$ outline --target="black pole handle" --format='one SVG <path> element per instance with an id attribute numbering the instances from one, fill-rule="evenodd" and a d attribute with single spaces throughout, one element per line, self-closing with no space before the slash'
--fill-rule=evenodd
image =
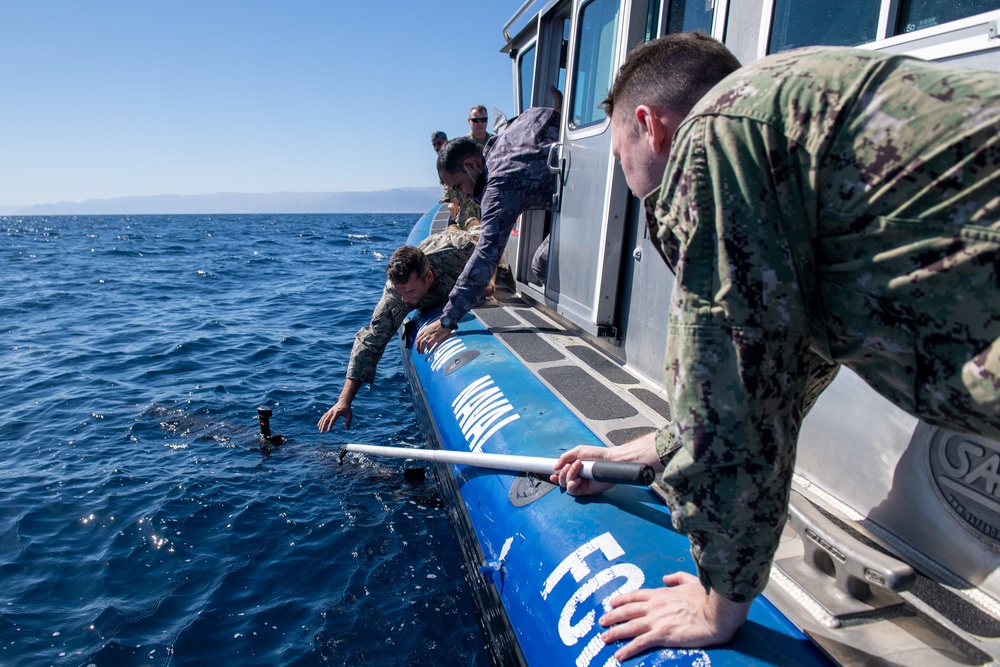
<path id="1" fill-rule="evenodd" d="M 655 480 L 655 471 L 650 465 L 646 464 L 630 462 L 600 461 L 594 461 L 591 473 L 594 480 L 603 482 L 643 486 L 649 486 Z"/>

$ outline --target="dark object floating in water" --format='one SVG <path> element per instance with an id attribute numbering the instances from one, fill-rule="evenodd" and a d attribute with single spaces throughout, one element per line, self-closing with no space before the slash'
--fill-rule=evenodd
<path id="1" fill-rule="evenodd" d="M 423 482 L 425 479 L 425 469 L 422 467 L 417 467 L 415 468 L 406 468 L 404 471 L 404 479 L 413 482 Z"/>
<path id="2" fill-rule="evenodd" d="M 271 409 L 263 406 L 256 409 L 259 417 L 261 435 L 260 436 L 262 444 L 261 449 L 265 455 L 269 454 L 273 447 L 280 445 L 284 442 L 284 437 L 279 434 L 272 434 L 270 427 L 270 418 L 273 414 Z"/>

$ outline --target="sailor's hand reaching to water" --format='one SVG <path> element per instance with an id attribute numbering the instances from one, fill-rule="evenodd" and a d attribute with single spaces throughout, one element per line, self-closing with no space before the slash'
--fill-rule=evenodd
<path id="1" fill-rule="evenodd" d="M 343 417 L 345 429 L 349 431 L 353 415 L 351 406 L 339 401 L 329 409 L 320 419 L 318 423 L 318 428 L 321 433 L 330 431 L 338 418 Z"/>
<path id="2" fill-rule="evenodd" d="M 360 388 L 362 383 L 356 379 L 348 378 L 341 392 L 337 403 L 332 406 L 320 419 L 318 423 L 318 428 L 321 433 L 330 431 L 338 418 L 343 417 L 345 429 L 349 430 L 353 416 L 352 405 L 354 399 Z"/>

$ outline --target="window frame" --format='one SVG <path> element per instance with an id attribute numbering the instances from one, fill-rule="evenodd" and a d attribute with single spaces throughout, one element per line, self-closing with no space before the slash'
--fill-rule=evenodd
<path id="1" fill-rule="evenodd" d="M 515 82 L 517 99 L 514 101 L 519 115 L 532 106 L 535 91 L 534 91 L 537 72 L 537 60 L 538 54 L 536 37 L 520 47 L 516 56 L 516 68 Z M 530 85 L 527 91 L 530 97 L 526 102 L 523 98 L 525 88 L 523 75 L 524 71 L 523 67 L 525 58 L 528 53 L 532 54 L 531 81 Z"/>
<path id="2" fill-rule="evenodd" d="M 1000 9 L 994 10 L 910 32 L 892 36 L 887 36 L 898 19 L 900 0 L 881 0 L 875 40 L 855 47 L 911 55 L 929 60 L 935 60 L 962 56 L 1000 48 Z M 761 20 L 757 44 L 756 58 L 767 57 L 771 35 L 775 0 L 765 0 L 761 13 Z"/>

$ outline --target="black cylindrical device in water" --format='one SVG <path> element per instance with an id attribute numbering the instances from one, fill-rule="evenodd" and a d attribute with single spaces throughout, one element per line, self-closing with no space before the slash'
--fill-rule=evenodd
<path id="1" fill-rule="evenodd" d="M 258 407 L 257 410 L 259 417 L 261 435 L 266 440 L 270 440 L 271 434 L 269 420 L 272 415 L 272 410 L 266 407 Z"/>

